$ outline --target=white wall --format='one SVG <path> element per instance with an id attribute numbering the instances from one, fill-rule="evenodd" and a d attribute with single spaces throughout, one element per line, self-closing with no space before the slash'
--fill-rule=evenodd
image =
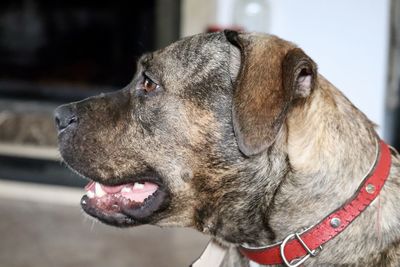
<path id="1" fill-rule="evenodd" d="M 305 0 L 301 1 L 291 0 L 264 0 L 268 2 L 270 18 L 267 20 L 269 25 L 269 32 L 296 43 L 318 64 L 320 72 L 335 85 L 358 107 L 372 120 L 379 125 L 379 131 L 382 135 L 384 119 L 384 108 L 387 79 L 388 46 L 389 36 L 389 16 L 390 0 Z M 205 0 L 200 2 L 205 6 L 216 7 L 216 14 L 201 22 L 205 25 L 216 23 L 226 26 L 233 24 L 233 0 Z M 199 14 L 199 10 L 186 10 L 186 17 L 190 25 L 190 13 Z M 195 34 L 197 32 L 185 31 L 184 35 Z"/>
<path id="2" fill-rule="evenodd" d="M 272 19 L 270 32 L 295 42 L 307 52 L 317 63 L 322 74 L 342 91 L 358 107 L 372 120 L 378 124 L 380 133 L 383 132 L 385 95 L 387 84 L 387 79 L 389 28 L 389 0 L 338 0 L 332 1 L 310 0 L 297 1 L 283 0 L 270 1 Z"/>
<path id="3" fill-rule="evenodd" d="M 229 21 L 232 17 L 230 12 L 223 11 L 219 8 L 217 8 L 217 0 L 181 0 L 181 27 L 180 31 L 181 33 L 181 37 L 183 37 L 195 34 L 206 31 L 207 26 L 215 24 L 216 22 L 217 11 L 219 10 L 219 16 L 227 16 Z M 232 6 L 233 2 L 227 4 Z"/>

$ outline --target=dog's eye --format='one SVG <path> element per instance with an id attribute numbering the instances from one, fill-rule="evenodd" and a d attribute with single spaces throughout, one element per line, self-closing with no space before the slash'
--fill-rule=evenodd
<path id="1" fill-rule="evenodd" d="M 158 84 L 152 81 L 149 77 L 146 76 L 145 75 L 141 84 L 141 89 L 145 91 L 146 93 L 150 93 L 156 90 L 159 86 Z"/>

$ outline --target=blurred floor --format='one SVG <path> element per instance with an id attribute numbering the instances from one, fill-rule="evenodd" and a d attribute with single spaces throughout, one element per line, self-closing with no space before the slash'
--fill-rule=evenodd
<path id="1" fill-rule="evenodd" d="M 83 190 L 51 186 L 40 186 L 32 184 L 0 181 L 0 266 L 15 267 L 77 267 L 81 266 L 90 267 L 129 267 L 161 266 L 166 267 L 188 266 L 198 257 L 206 245 L 208 238 L 192 230 L 186 229 L 162 229 L 150 226 L 144 226 L 127 229 L 119 229 L 97 223 L 83 215 L 79 206 L 79 199 Z"/>

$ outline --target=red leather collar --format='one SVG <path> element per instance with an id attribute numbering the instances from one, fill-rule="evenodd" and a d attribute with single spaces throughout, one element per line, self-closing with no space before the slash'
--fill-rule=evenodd
<path id="1" fill-rule="evenodd" d="M 251 260 L 260 264 L 271 265 L 284 264 L 287 266 L 299 266 L 307 259 L 316 255 L 322 249 L 322 245 L 332 239 L 339 234 L 365 210 L 379 194 L 389 174 L 391 165 L 391 154 L 388 145 L 381 141 L 379 143 L 380 151 L 373 170 L 367 175 L 354 195 L 343 205 L 331 213 L 317 224 L 301 232 L 288 235 L 283 241 L 266 247 L 258 248 L 240 247 L 241 253 Z"/>

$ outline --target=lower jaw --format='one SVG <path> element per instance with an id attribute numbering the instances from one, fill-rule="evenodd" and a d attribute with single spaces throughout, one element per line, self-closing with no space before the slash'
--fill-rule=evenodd
<path id="1" fill-rule="evenodd" d="M 124 201 L 122 200 L 110 205 L 110 202 L 106 205 L 100 199 L 94 198 L 90 198 L 86 195 L 82 197 L 81 202 L 82 209 L 91 216 L 96 218 L 102 222 L 111 225 L 119 227 L 126 227 L 139 225 L 148 223 L 155 219 L 160 212 L 166 209 L 169 205 L 169 194 L 164 190 L 159 188 L 152 196 L 140 203 L 129 201 Z"/>
<path id="2" fill-rule="evenodd" d="M 81 206 L 84 211 L 89 215 L 93 217 L 106 224 L 119 227 L 126 227 L 133 226 L 141 224 L 140 223 L 131 218 L 124 214 L 117 212 L 106 211 L 96 207 L 97 206 L 93 204 L 91 199 L 89 199 L 86 195 L 82 197 L 81 202 Z"/>

